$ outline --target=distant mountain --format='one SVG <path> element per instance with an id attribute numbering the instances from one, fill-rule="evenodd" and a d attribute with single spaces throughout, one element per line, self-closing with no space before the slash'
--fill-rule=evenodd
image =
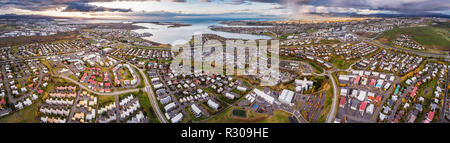
<path id="1" fill-rule="evenodd" d="M 0 15 L 0 19 L 40 19 L 53 20 L 53 17 L 48 16 L 34 15 L 22 15 L 10 14 L 6 14 L 4 15 Z"/>

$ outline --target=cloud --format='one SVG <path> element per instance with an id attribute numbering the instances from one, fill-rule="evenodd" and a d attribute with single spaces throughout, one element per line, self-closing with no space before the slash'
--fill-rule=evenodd
<path id="1" fill-rule="evenodd" d="M 331 9 L 340 8 L 349 8 L 365 10 L 384 11 L 394 11 L 402 13 L 421 13 L 425 12 L 434 11 L 446 10 L 450 9 L 450 1 L 446 0 L 235 0 L 243 2 L 246 1 L 256 2 L 271 3 L 275 3 L 283 5 L 289 7 L 295 11 L 302 11 L 306 12 L 309 10 L 304 6 L 310 6 L 317 7 L 317 9 L 322 9 L 322 11 L 333 11 L 331 10 L 323 10 L 323 8 L 333 8 Z M 307 10 L 301 10 L 301 8 L 305 8 Z"/>
<path id="2" fill-rule="evenodd" d="M 185 0 L 169 0 L 167 1 L 174 2 L 179 2 L 183 3 L 187 1 Z"/>
<path id="3" fill-rule="evenodd" d="M 302 13 L 331 13 L 335 12 L 364 13 L 391 12 L 396 12 L 404 14 L 415 14 L 432 12 L 437 11 L 448 11 L 450 8 L 450 0 L 196 0 L 199 2 L 219 2 L 222 4 L 245 5 L 251 5 L 256 2 L 259 3 L 270 3 L 275 5 L 271 10 L 282 9 L 287 9 L 291 10 L 293 14 Z M 41 11 L 51 9 L 56 9 L 67 8 L 63 11 L 70 12 L 99 12 L 103 11 L 124 12 L 128 12 L 132 10 L 128 9 L 120 9 L 116 8 L 114 9 L 89 5 L 90 2 L 103 2 L 126 1 L 162 1 L 160 0 L 0 0 L 0 8 L 9 7 L 37 11 Z M 191 0 L 165 0 L 165 1 L 182 3 L 191 2 Z"/>
<path id="4" fill-rule="evenodd" d="M 126 9 L 108 8 L 91 5 L 84 3 L 71 3 L 62 11 L 65 12 L 131 12 L 131 9 Z"/>
<path id="5" fill-rule="evenodd" d="M 93 11 L 91 12 L 98 11 L 111 11 L 128 12 L 128 10 L 122 9 L 110 9 L 102 7 L 94 7 L 90 5 L 87 4 L 90 2 L 103 2 L 124 1 L 161 1 L 159 0 L 0 0 L 0 8 L 9 7 L 23 9 L 28 10 L 41 11 L 51 9 L 57 9 L 63 7 L 69 7 L 69 9 L 67 10 L 74 11 Z"/>

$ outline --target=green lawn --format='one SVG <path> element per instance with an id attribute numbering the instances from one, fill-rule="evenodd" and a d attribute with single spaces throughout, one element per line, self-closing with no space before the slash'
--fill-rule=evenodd
<path id="1" fill-rule="evenodd" d="M 412 36 L 412 39 L 416 41 L 420 44 L 424 46 L 425 46 L 427 52 L 437 53 L 441 53 L 441 51 L 450 51 L 449 46 L 450 48 L 450 41 L 448 33 L 448 31 L 450 28 L 448 24 L 444 25 L 440 24 L 442 25 L 430 26 L 421 27 L 399 28 L 395 28 L 391 30 L 386 31 L 377 39 L 381 42 L 387 44 L 393 45 L 392 42 L 401 34 L 406 34 Z M 448 35 L 446 36 L 443 35 Z"/>
<path id="2" fill-rule="evenodd" d="M 293 115 L 284 111 L 279 110 L 275 110 L 277 111 L 274 111 L 273 115 L 268 117 L 267 119 L 266 117 L 266 119 L 259 122 L 257 123 L 290 123 L 289 116 L 291 116 Z"/>
<path id="3" fill-rule="evenodd" d="M 193 114 L 191 110 L 191 108 L 189 105 L 187 108 L 186 106 L 186 111 L 189 115 L 193 121 L 201 121 L 206 119 L 208 118 L 204 115 L 203 115 L 198 118 L 196 118 Z"/>
<path id="4" fill-rule="evenodd" d="M 348 69 L 350 66 L 351 65 L 357 61 L 353 60 L 345 60 L 343 56 L 335 56 L 332 58 L 330 58 L 329 62 L 336 66 L 337 68 L 342 69 Z"/>
<path id="5" fill-rule="evenodd" d="M 214 95 L 222 101 L 225 102 L 229 104 L 233 104 L 235 101 L 236 100 L 232 100 L 228 98 L 227 99 L 224 95 L 220 94 L 217 94 L 217 93 L 212 90 L 214 89 L 208 88 L 203 88 L 204 91 L 211 95 Z"/>
<path id="6" fill-rule="evenodd" d="M 262 113 L 257 113 L 253 111 L 248 111 L 247 114 L 247 118 L 237 118 L 232 115 L 232 112 L 236 109 L 242 109 L 244 108 L 236 107 L 232 107 L 230 108 L 207 121 L 209 123 L 290 123 L 290 121 L 288 117 L 292 115 L 291 114 L 280 110 L 273 111 L 273 115 L 270 115 Z"/>
<path id="7" fill-rule="evenodd" d="M 433 93 L 437 85 L 438 79 L 436 78 L 431 80 L 430 80 L 425 83 L 422 86 L 421 84 L 417 95 L 423 96 L 426 100 L 427 99 L 431 100 L 434 96 L 434 94 Z M 425 92 L 425 91 L 427 91 L 426 95 Z"/>
<path id="8" fill-rule="evenodd" d="M 134 68 L 133 68 L 139 77 L 140 81 L 139 86 L 138 84 L 137 88 L 144 88 L 145 86 L 145 84 L 144 79 L 145 81 L 144 76 L 143 78 L 138 69 Z"/>
<path id="9" fill-rule="evenodd" d="M 39 123 L 40 121 L 39 117 L 38 116 L 38 112 L 40 104 L 41 103 L 37 101 L 33 101 L 33 102 L 37 102 L 39 103 L 34 103 L 30 106 L 28 106 L 21 110 L 4 117 L 0 120 L 0 123 Z"/>
<path id="10" fill-rule="evenodd" d="M 159 122 L 158 119 L 155 114 L 152 108 L 146 92 L 140 91 L 141 92 L 136 92 L 124 94 L 119 95 L 119 97 L 124 97 L 131 94 L 139 99 L 139 102 L 141 106 L 144 110 L 147 116 L 148 118 L 149 116 L 150 123 L 157 123 Z"/>
<path id="11" fill-rule="evenodd" d="M 320 44 L 336 44 L 341 42 L 338 40 L 322 40 L 321 39 Z"/>
<path id="12" fill-rule="evenodd" d="M 98 105 L 101 107 L 113 102 L 115 102 L 115 96 L 98 96 Z"/>
<path id="13" fill-rule="evenodd" d="M 324 69 L 320 66 L 312 62 L 307 62 L 314 68 L 315 72 L 319 74 L 324 72 Z"/>
<path id="14" fill-rule="evenodd" d="M 322 108 L 323 108 L 321 112 L 319 117 L 316 122 L 320 123 L 324 123 L 326 122 L 326 118 L 330 111 L 332 106 L 333 94 L 334 90 L 331 86 L 330 89 L 326 92 L 327 96 L 326 95 L 325 103 L 324 103 Z M 331 85 L 332 83 L 330 83 L 330 87 Z M 329 81 L 331 82 L 331 80 Z"/>
<path id="15" fill-rule="evenodd" d="M 76 76 L 72 74 L 73 75 L 69 75 L 68 77 L 76 81 L 78 81 L 77 77 Z"/>
<path id="16" fill-rule="evenodd" d="M 0 24 L 0 32 L 9 31 L 14 31 L 16 29 L 16 25 L 8 24 Z"/>
<path id="17" fill-rule="evenodd" d="M 324 72 L 324 69 L 319 65 L 313 62 L 305 60 L 299 58 L 293 57 L 280 56 L 279 58 L 282 60 L 287 60 L 300 61 L 308 63 L 312 66 L 315 72 L 319 74 Z"/>
<path id="18" fill-rule="evenodd" d="M 277 38 L 279 39 L 288 39 L 286 38 L 292 35 L 293 34 L 284 34 L 286 35 L 282 35 Z"/>

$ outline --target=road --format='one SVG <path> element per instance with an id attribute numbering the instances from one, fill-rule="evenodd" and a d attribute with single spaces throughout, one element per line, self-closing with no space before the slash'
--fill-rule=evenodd
<path id="1" fill-rule="evenodd" d="M 154 95 L 153 96 L 153 92 L 152 88 L 149 83 L 147 78 L 144 73 L 143 70 L 140 69 L 131 64 L 129 64 L 139 70 L 140 73 L 144 79 L 145 84 L 145 88 L 144 91 L 147 92 L 149 100 L 150 100 L 153 111 L 155 111 L 158 119 L 159 119 L 159 121 L 163 123 L 167 123 L 167 121 L 161 112 L 161 111 L 159 108 L 158 104 Z M 121 91 L 117 91 L 110 93 L 102 93 L 94 91 L 90 89 L 78 82 L 68 77 L 64 76 L 56 76 L 70 81 L 84 89 L 90 92 L 94 93 L 98 95 L 109 96 L 114 96 L 127 93 L 134 92 L 140 92 L 138 91 L 142 89 L 138 89 L 140 88 L 134 89 L 130 89 Z"/>
<path id="2" fill-rule="evenodd" d="M 447 78 L 445 87 L 445 91 L 443 105 L 440 117 L 439 118 L 442 123 L 445 123 L 445 113 L 447 108 L 446 107 L 448 101 L 447 100 L 448 95 L 446 94 L 448 94 L 449 78 L 450 72 L 447 72 Z"/>
<path id="3" fill-rule="evenodd" d="M 337 108 L 336 107 L 338 98 L 337 91 L 338 89 L 335 80 L 331 74 L 332 73 L 336 71 L 349 71 L 351 70 L 351 66 L 347 69 L 344 70 L 340 69 L 339 69 L 332 64 L 330 64 L 334 66 L 333 67 L 331 70 L 327 70 L 321 67 L 324 71 L 324 72 L 319 74 L 313 73 L 313 75 L 318 76 L 327 76 L 331 79 L 333 88 L 333 98 L 331 111 L 329 113 L 326 120 L 326 123 L 333 123 L 336 113 Z M 296 117 L 301 120 L 299 121 L 303 123 L 308 123 L 301 114 L 299 114 Z M 295 60 L 282 60 L 285 61 L 297 61 Z M 295 111 L 293 114 L 296 115 Z"/>
<path id="4" fill-rule="evenodd" d="M 80 83 L 72 79 L 65 76 L 55 76 L 57 77 L 65 79 L 70 81 L 84 89 L 90 92 L 98 95 L 109 96 L 113 96 L 127 93 L 134 92 L 139 92 L 140 89 L 139 88 L 135 89 L 130 89 L 121 91 L 117 91 L 109 93 L 105 93 L 97 92 L 86 87 Z"/>
<path id="5" fill-rule="evenodd" d="M 328 116 L 327 115 L 326 123 L 332 123 L 334 119 L 336 114 L 337 100 L 338 100 L 337 93 L 337 87 L 334 77 L 330 74 L 332 73 L 328 73 L 327 77 L 328 76 L 331 79 L 333 87 L 333 96 L 332 107 L 330 112 Z"/>
<path id="6" fill-rule="evenodd" d="M 147 92 L 149 100 L 151 103 L 152 108 L 153 106 L 153 111 L 156 112 L 157 117 L 161 123 L 168 123 L 168 122 L 164 116 L 159 108 L 158 103 L 156 99 L 154 93 L 153 95 L 153 90 L 150 84 L 146 75 L 143 70 L 139 68 L 132 64 L 129 64 L 138 70 L 143 78 L 144 78 L 145 86 L 145 91 Z"/>
<path id="7" fill-rule="evenodd" d="M 144 92 L 147 92 L 148 97 L 154 112 L 156 112 L 157 117 L 160 122 L 162 123 L 166 123 L 168 122 L 164 116 L 159 108 L 158 103 L 153 93 L 153 90 L 150 84 L 146 75 L 143 70 L 139 68 L 132 64 L 128 63 L 131 66 L 137 69 L 139 69 L 138 70 L 143 78 L 144 78 L 145 86 Z M 82 88 L 90 92 L 94 93 L 98 95 L 109 96 L 114 96 L 127 93 L 134 92 L 140 92 L 138 91 L 142 89 L 138 89 L 140 88 L 134 89 L 130 89 L 121 91 L 117 91 L 110 93 L 102 93 L 94 91 L 88 88 L 77 81 L 74 80 L 66 76 L 63 76 L 59 75 L 55 77 L 59 77 L 70 81 L 76 84 Z"/>

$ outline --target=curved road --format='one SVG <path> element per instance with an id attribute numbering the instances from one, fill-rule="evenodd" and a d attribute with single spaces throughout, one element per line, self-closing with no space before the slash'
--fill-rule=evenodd
<path id="1" fill-rule="evenodd" d="M 130 89 L 121 91 L 117 91 L 109 93 L 105 93 L 97 92 L 86 87 L 80 83 L 72 79 L 65 76 L 57 76 L 55 77 L 63 78 L 72 82 L 76 84 L 82 88 L 90 92 L 94 93 L 98 95 L 109 96 L 113 96 L 127 93 L 134 92 L 139 92 L 140 89 L 139 88 L 135 89 Z"/>
<path id="2" fill-rule="evenodd" d="M 153 93 L 153 89 L 150 84 L 146 75 L 143 70 L 139 68 L 132 64 L 130 64 L 130 65 L 138 70 L 143 78 L 144 78 L 145 86 L 145 90 L 143 91 L 147 92 L 148 96 L 150 102 L 154 112 L 156 112 L 157 117 L 161 123 L 168 123 L 168 122 L 164 116 L 161 112 L 158 105 L 159 105 Z"/>
<path id="3" fill-rule="evenodd" d="M 338 98 L 337 95 L 337 89 L 338 91 L 334 77 L 330 74 L 332 73 L 328 73 L 329 74 L 327 76 L 331 79 L 333 87 L 333 97 L 332 108 L 328 116 L 327 115 L 326 123 L 332 123 L 334 118 L 335 118 L 336 112 L 336 107 Z"/>
<path id="4" fill-rule="evenodd" d="M 147 78 L 143 72 L 144 71 L 140 69 L 131 64 L 130 65 L 139 70 L 140 73 L 144 79 L 145 83 L 145 87 L 146 85 L 144 92 L 147 92 L 148 97 L 151 103 L 151 105 L 153 109 L 154 112 L 155 110 L 158 120 L 162 123 L 167 123 L 167 122 L 160 109 L 159 108 L 158 104 L 154 95 L 153 96 L 153 92 L 152 88 L 149 83 Z M 117 91 L 110 93 L 102 93 L 94 91 L 90 89 L 78 82 L 68 77 L 64 76 L 59 76 L 59 75 L 55 77 L 59 77 L 70 81 L 76 84 L 82 88 L 90 92 L 94 93 L 98 95 L 109 96 L 113 96 L 127 93 L 134 92 L 140 92 L 138 91 L 142 89 L 138 89 L 140 88 L 134 89 L 130 89 L 121 91 Z"/>
<path id="5" fill-rule="evenodd" d="M 398 50 L 405 51 L 409 53 L 413 53 L 417 55 L 428 57 L 441 58 L 445 58 L 447 61 L 450 60 L 450 56 L 436 53 L 431 53 L 418 51 L 406 49 L 394 47 L 392 46 L 383 44 L 366 37 L 363 37 L 356 34 L 353 35 L 355 35 L 362 40 L 374 45 L 385 48 L 390 48 Z"/>

